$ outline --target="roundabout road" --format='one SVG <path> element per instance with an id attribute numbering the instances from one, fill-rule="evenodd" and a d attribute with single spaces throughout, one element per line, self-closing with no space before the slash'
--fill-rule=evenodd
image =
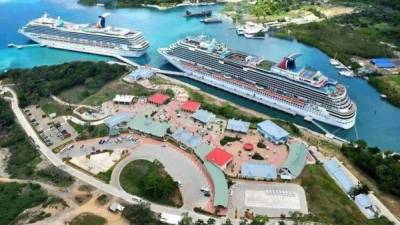
<path id="1" fill-rule="evenodd" d="M 142 159 L 152 161 L 157 160 L 161 162 L 165 169 L 175 181 L 180 181 L 182 185 L 180 188 L 183 200 L 183 209 L 193 210 L 193 207 L 204 207 L 207 203 L 209 199 L 203 195 L 199 188 L 206 186 L 209 186 L 206 178 L 204 174 L 195 162 L 183 153 L 166 145 L 147 144 L 143 144 L 134 149 L 131 155 L 125 158 L 115 166 L 111 178 L 110 184 L 122 190 L 123 190 L 120 184 L 119 178 L 122 171 L 125 166 L 132 161 Z"/>

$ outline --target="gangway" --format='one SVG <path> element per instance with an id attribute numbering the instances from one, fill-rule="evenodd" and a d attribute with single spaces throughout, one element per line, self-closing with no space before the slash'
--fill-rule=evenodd
<path id="1" fill-rule="evenodd" d="M 114 54 L 116 55 L 110 55 L 113 57 L 127 64 L 132 66 L 139 67 L 140 65 L 132 61 L 127 58 L 120 55 Z"/>
<path id="2" fill-rule="evenodd" d="M 306 121 L 309 121 L 319 128 L 320 129 L 326 134 L 324 135 L 328 135 L 331 133 L 327 130 L 321 125 L 314 120 L 313 119 L 309 119 Z"/>
<path id="3" fill-rule="evenodd" d="M 186 74 L 182 72 L 174 71 L 166 70 L 162 70 L 157 68 L 153 68 L 154 71 L 160 73 L 168 75 L 181 76 L 185 76 Z"/>
<path id="4" fill-rule="evenodd" d="M 19 45 L 11 43 L 7 45 L 9 46 L 7 47 L 12 48 L 16 48 L 18 49 L 32 47 L 45 47 L 45 45 L 39 44 L 35 44 Z"/>

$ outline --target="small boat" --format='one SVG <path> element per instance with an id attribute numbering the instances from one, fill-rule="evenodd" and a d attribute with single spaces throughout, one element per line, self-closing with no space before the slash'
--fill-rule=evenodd
<path id="1" fill-rule="evenodd" d="M 329 60 L 330 64 L 334 66 L 338 66 L 342 64 L 337 60 L 333 58 L 332 58 L 330 59 Z"/>
<path id="2" fill-rule="evenodd" d="M 214 17 L 215 18 L 210 17 L 206 18 L 205 18 L 200 21 L 206 24 L 218 23 L 222 23 L 222 19 Z"/>
<path id="3" fill-rule="evenodd" d="M 186 10 L 185 15 L 185 17 L 211 17 L 212 13 L 212 10 L 208 10 L 199 12 L 192 12 L 188 10 Z"/>
<path id="4" fill-rule="evenodd" d="M 387 95 L 383 94 L 382 94 L 379 96 L 383 99 L 387 99 Z"/>
<path id="5" fill-rule="evenodd" d="M 247 23 L 243 26 L 238 26 L 236 30 L 238 35 L 243 35 L 247 38 L 263 38 L 265 37 L 265 33 L 268 32 L 269 28 L 270 27 L 264 27 L 263 24 L 261 24 L 250 22 L 245 22 Z"/>
<path id="6" fill-rule="evenodd" d="M 339 74 L 343 76 L 349 77 L 353 77 L 354 75 L 354 73 L 352 71 L 348 70 L 343 70 L 339 71 Z"/>

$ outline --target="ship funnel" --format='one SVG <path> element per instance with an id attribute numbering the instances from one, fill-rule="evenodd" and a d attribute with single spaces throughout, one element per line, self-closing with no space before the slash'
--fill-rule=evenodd
<path id="1" fill-rule="evenodd" d="M 279 68 L 286 70 L 292 70 L 296 68 L 296 65 L 295 60 L 302 54 L 296 53 L 292 53 L 294 54 L 290 54 L 290 55 L 283 58 L 278 65 Z"/>
<path id="2" fill-rule="evenodd" d="M 99 15 L 99 19 L 96 25 L 96 27 L 101 28 L 105 28 L 106 22 L 106 17 L 107 17 L 112 14 L 108 13 L 105 13 L 103 14 L 100 16 Z"/>
<path id="3" fill-rule="evenodd" d="M 101 16 L 99 16 L 99 19 L 96 25 L 97 28 L 105 28 L 105 24 L 106 20 L 105 17 Z"/>

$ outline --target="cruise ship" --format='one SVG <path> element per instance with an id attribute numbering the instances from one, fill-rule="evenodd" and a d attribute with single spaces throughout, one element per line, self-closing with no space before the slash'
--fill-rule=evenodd
<path id="1" fill-rule="evenodd" d="M 20 29 L 19 32 L 35 42 L 48 47 L 68 50 L 88 53 L 101 55 L 112 56 L 117 55 L 127 57 L 139 57 L 143 55 L 149 47 L 149 43 L 144 38 L 141 32 L 129 29 L 106 26 L 106 17 L 110 14 L 106 13 L 100 16 L 96 24 L 77 24 L 64 21 L 59 17 L 57 18 L 51 18 L 46 13 L 41 17 L 31 21 Z"/>
<path id="2" fill-rule="evenodd" d="M 166 48 L 162 48 L 158 50 L 170 63 L 185 73 L 187 77 L 249 99 L 290 114 L 302 116 L 306 121 L 319 121 L 327 124 L 345 129 L 349 129 L 355 125 L 357 111 L 356 104 L 349 98 L 346 87 L 324 76 L 321 72 L 310 70 L 306 68 L 297 68 L 295 61 L 299 54 L 293 54 L 283 58 L 281 62 L 267 67 L 264 58 L 227 48 L 224 44 L 208 37 L 200 36 L 183 38 Z"/>

